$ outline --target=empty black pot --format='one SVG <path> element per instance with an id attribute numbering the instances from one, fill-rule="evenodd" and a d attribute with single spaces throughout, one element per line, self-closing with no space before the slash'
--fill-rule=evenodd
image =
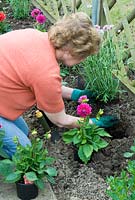
<path id="1" fill-rule="evenodd" d="M 34 184 L 26 184 L 17 182 L 16 184 L 17 194 L 18 197 L 23 200 L 30 200 L 36 198 L 38 195 L 38 187 Z"/>

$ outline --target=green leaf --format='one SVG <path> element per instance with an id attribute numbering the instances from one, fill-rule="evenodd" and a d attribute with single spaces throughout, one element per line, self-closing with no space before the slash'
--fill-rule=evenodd
<path id="1" fill-rule="evenodd" d="M 14 169 L 14 165 L 12 161 L 8 159 L 3 159 L 5 160 L 1 160 L 0 163 L 0 173 L 2 176 L 6 176 L 13 172 Z"/>
<path id="2" fill-rule="evenodd" d="M 82 146 L 84 155 L 88 158 L 92 155 L 93 150 L 93 146 L 89 144 L 86 144 Z"/>
<path id="3" fill-rule="evenodd" d="M 108 146 L 108 143 L 104 140 L 100 140 L 97 145 L 98 145 L 99 149 L 100 149 L 104 148 Z"/>
<path id="4" fill-rule="evenodd" d="M 57 176 L 57 172 L 55 168 L 51 167 L 49 167 L 44 171 L 50 176 Z"/>
<path id="5" fill-rule="evenodd" d="M 101 130 L 97 132 L 98 135 L 104 137 L 112 137 L 110 134 L 103 130 Z"/>
<path id="6" fill-rule="evenodd" d="M 62 137 L 64 142 L 67 144 L 72 143 L 73 139 L 73 136 L 67 135 L 63 135 L 63 137 Z"/>
<path id="7" fill-rule="evenodd" d="M 87 140 L 84 138 L 81 143 L 82 144 L 86 144 Z"/>
<path id="8" fill-rule="evenodd" d="M 47 158 L 40 163 L 40 168 L 42 168 L 46 165 L 50 165 L 54 163 L 55 159 L 51 157 L 45 157 Z"/>
<path id="9" fill-rule="evenodd" d="M 39 151 L 42 149 L 43 145 L 43 142 L 44 141 L 40 140 L 37 145 L 38 152 Z"/>
<path id="10" fill-rule="evenodd" d="M 98 148 L 99 149 L 97 144 L 95 143 L 93 143 L 92 146 L 93 146 L 93 150 L 97 152 L 98 152 Z"/>
<path id="11" fill-rule="evenodd" d="M 70 136 L 74 136 L 78 131 L 78 129 L 74 128 L 76 129 L 71 129 L 71 130 L 64 133 L 63 136 L 69 135 Z"/>
<path id="12" fill-rule="evenodd" d="M 38 186 L 38 188 L 42 190 L 43 188 L 44 190 L 44 184 L 43 180 L 39 179 L 33 182 Z"/>
<path id="13" fill-rule="evenodd" d="M 74 136 L 73 139 L 73 144 L 77 144 L 81 142 L 82 139 L 81 138 L 79 134 L 78 134 Z"/>
<path id="14" fill-rule="evenodd" d="M 9 183 L 14 183 L 21 179 L 21 176 L 22 172 L 20 171 L 16 171 L 18 172 L 14 172 L 10 174 L 6 177 L 5 181 Z"/>
<path id="15" fill-rule="evenodd" d="M 125 152 L 124 155 L 125 158 L 129 158 L 133 156 L 135 154 L 130 152 Z"/>
<path id="16" fill-rule="evenodd" d="M 134 152 L 135 154 L 135 146 L 131 146 L 130 150 Z"/>
<path id="17" fill-rule="evenodd" d="M 30 181 L 33 181 L 38 180 L 37 176 L 35 172 L 29 172 L 25 173 L 26 178 Z"/>
<path id="18" fill-rule="evenodd" d="M 51 183 L 54 184 L 55 184 L 55 181 L 53 177 L 48 175 L 46 175 L 47 180 Z"/>
<path id="19" fill-rule="evenodd" d="M 89 160 L 85 155 L 83 151 L 83 147 L 82 145 L 79 147 L 78 154 L 79 157 L 86 165 L 88 161 Z"/>
<path id="20" fill-rule="evenodd" d="M 3 151 L 0 147 L 0 156 L 2 156 L 4 158 L 9 158 L 9 156 L 4 152 L 6 151 Z"/>

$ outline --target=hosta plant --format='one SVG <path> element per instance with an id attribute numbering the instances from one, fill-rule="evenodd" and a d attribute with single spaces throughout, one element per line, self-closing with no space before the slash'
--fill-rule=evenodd
<path id="1" fill-rule="evenodd" d="M 18 140 L 18 138 L 14 138 L 14 142 L 17 144 L 17 149 L 15 154 L 13 155 L 11 160 L 9 159 L 5 159 L 0 161 L 0 174 L 2 175 L 5 182 L 10 183 L 21 182 L 26 184 L 30 184 L 34 183 L 39 187 L 37 188 L 43 189 L 44 187 L 44 179 L 46 178 L 49 182 L 54 183 L 55 183 L 54 177 L 58 174 L 57 173 L 56 169 L 52 167 L 52 163 L 53 164 L 55 159 L 51 157 L 48 156 L 48 151 L 43 146 L 44 144 L 42 139 L 35 137 L 33 137 L 31 141 L 31 145 L 23 146 L 21 146 Z"/>
<path id="2" fill-rule="evenodd" d="M 90 114 L 92 113 L 92 109 L 90 105 L 86 102 L 88 102 L 87 95 L 86 97 L 85 95 L 80 97 L 78 102 L 80 103 L 77 107 L 77 114 L 81 117 L 79 121 L 78 119 L 78 123 L 80 128 L 79 129 L 75 128 L 68 131 L 64 133 L 62 137 L 63 137 L 64 142 L 67 144 L 71 143 L 77 147 L 79 159 L 80 158 L 86 165 L 88 162 L 91 158 L 92 154 L 95 150 L 97 153 L 100 149 L 104 148 L 109 144 L 101 137 L 112 137 L 102 128 L 101 128 L 94 124 L 90 124 L 89 122 L 90 118 Z M 101 109 L 100 110 L 97 115 L 97 119 L 99 119 L 101 114 L 103 113 Z"/>

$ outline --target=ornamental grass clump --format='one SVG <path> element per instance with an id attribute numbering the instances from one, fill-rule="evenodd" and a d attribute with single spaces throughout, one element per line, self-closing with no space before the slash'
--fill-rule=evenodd
<path id="1" fill-rule="evenodd" d="M 34 28 L 40 31 L 45 32 L 46 32 L 45 24 L 46 20 L 46 16 L 42 13 L 40 9 L 36 8 L 32 10 L 31 13 L 31 17 L 34 18 L 35 21 Z"/>
<path id="2" fill-rule="evenodd" d="M 102 30 L 99 26 L 96 26 L 96 28 L 103 36 L 103 42 L 101 46 L 100 50 L 98 54 L 87 57 L 85 61 L 83 63 L 82 61 L 83 69 L 80 74 L 83 78 L 84 79 L 86 88 L 89 89 L 97 94 L 97 98 L 106 103 L 106 102 L 111 101 L 117 97 L 119 90 L 119 81 L 113 75 L 112 70 L 117 68 L 117 59 L 115 45 L 112 40 L 113 34 L 111 34 L 111 32 L 112 26 L 104 26 Z"/>
<path id="3" fill-rule="evenodd" d="M 80 117 L 80 121 L 79 119 L 78 122 L 80 128 L 79 129 L 75 128 L 68 131 L 64 133 L 62 137 L 64 142 L 67 144 L 72 143 L 77 147 L 79 159 L 80 158 L 86 165 L 91 158 L 92 154 L 94 151 L 98 152 L 98 150 L 99 150 L 106 147 L 108 144 L 105 140 L 100 137 L 112 137 L 102 128 L 101 128 L 94 124 L 90 124 L 89 122 L 90 120 L 90 116 L 92 112 L 92 108 L 88 103 L 89 100 L 88 99 L 86 95 L 82 96 L 81 96 L 78 101 L 79 105 L 77 107 L 77 113 Z M 100 115 L 104 113 L 103 112 L 100 108 L 100 110 L 97 115 L 97 120 L 101 119 L 100 118 Z"/>
<path id="4" fill-rule="evenodd" d="M 30 8 L 31 4 L 31 1 L 29 0 L 19 0 L 21 1 L 17 0 L 8 0 L 10 4 L 11 8 L 12 9 L 14 18 L 19 19 L 24 19 L 29 17 Z"/>

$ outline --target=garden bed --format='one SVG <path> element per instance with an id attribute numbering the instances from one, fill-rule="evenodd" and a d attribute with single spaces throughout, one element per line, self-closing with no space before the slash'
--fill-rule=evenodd
<path id="1" fill-rule="evenodd" d="M 100 108 L 104 109 L 105 114 L 116 114 L 120 119 L 120 124 L 117 126 L 107 130 L 111 134 L 112 138 L 108 140 L 109 144 L 108 147 L 98 152 L 93 154 L 91 161 L 86 165 L 80 163 L 74 160 L 73 147 L 72 145 L 66 145 L 61 139 L 55 143 L 51 142 L 47 144 L 50 154 L 56 158 L 55 166 L 57 167 L 58 171 L 58 175 L 56 179 L 56 185 L 52 186 L 55 194 L 58 200 L 105 200 L 110 199 L 104 194 L 107 187 L 105 181 L 106 177 L 118 173 L 126 166 L 127 160 L 123 157 L 123 153 L 129 150 L 130 147 L 133 142 L 135 133 L 135 100 L 134 96 L 123 90 L 119 97 L 117 101 L 106 104 L 99 102 L 92 104 L 94 113 Z M 44 132 L 42 128 L 38 123 L 34 115 L 36 107 L 34 107 L 24 115 L 24 117 L 28 123 L 31 129 L 36 128 L 41 136 Z M 11 29 L 15 30 L 17 29 L 24 28 L 33 27 L 33 22 L 31 17 L 26 20 L 16 20 L 11 17 L 7 20 L 11 23 Z M 64 79 L 70 87 L 81 87 L 77 82 L 78 77 L 71 74 L 71 76 Z M 66 101 L 65 103 L 67 112 L 70 114 L 76 115 L 76 102 Z M 51 126 L 52 132 L 58 132 L 61 136 L 65 130 L 54 126 Z M 3 4 L 6 10 L 8 9 L 7 5 Z"/>

